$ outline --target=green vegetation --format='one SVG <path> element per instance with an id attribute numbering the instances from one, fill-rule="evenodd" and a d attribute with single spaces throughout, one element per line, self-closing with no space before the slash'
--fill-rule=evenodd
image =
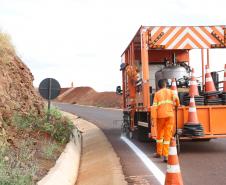
<path id="1" fill-rule="evenodd" d="M 53 165 L 56 160 L 64 147 L 62 146 L 68 142 L 72 133 L 74 126 L 72 122 L 68 118 L 64 117 L 58 109 L 52 108 L 50 111 L 50 120 L 51 121 L 47 122 L 47 110 L 45 110 L 45 114 L 41 117 L 35 114 L 29 113 L 31 114 L 25 115 L 15 114 L 11 124 L 7 123 L 4 123 L 4 127 L 10 127 L 5 130 L 0 128 L 0 148 L 0 185 L 35 185 L 38 180 L 44 175 L 51 166 L 47 167 L 50 161 Z M 10 133 L 11 136 L 7 135 L 8 130 L 11 129 Z M 40 162 L 44 164 L 40 169 Z M 13 135 L 16 135 L 15 139 Z"/>
<path id="2" fill-rule="evenodd" d="M 55 143 L 53 143 L 49 142 L 45 144 L 47 145 L 43 147 L 43 156 L 47 159 L 51 159 L 52 158 L 55 151 L 58 150 L 58 145 Z"/>
<path id="3" fill-rule="evenodd" d="M 34 114 L 24 115 L 20 115 L 18 114 L 14 115 L 13 119 L 13 123 L 16 127 L 17 129 L 22 130 L 26 129 L 27 130 L 32 130 L 47 133 L 57 141 L 63 144 L 67 143 L 69 140 L 72 133 L 72 131 L 74 127 L 73 122 L 68 119 L 67 117 L 63 117 L 61 113 L 58 109 L 54 108 L 53 107 L 50 111 L 50 120 L 51 121 L 47 122 L 47 115 L 48 111 L 46 108 L 45 112 L 45 116 L 41 118 Z"/>
<path id="4" fill-rule="evenodd" d="M 0 153 L 0 185 L 30 185 L 35 184 L 32 179 L 33 176 L 35 176 L 37 163 L 36 161 L 32 160 L 34 156 L 33 157 L 34 153 L 30 153 L 29 146 L 28 148 L 28 143 L 22 142 L 19 149 L 14 151 L 14 153 L 10 152 L 11 151 L 9 146 L 5 145 L 1 146 Z"/>

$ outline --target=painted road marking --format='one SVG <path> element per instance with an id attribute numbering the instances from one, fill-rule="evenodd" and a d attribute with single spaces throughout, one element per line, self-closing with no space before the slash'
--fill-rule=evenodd
<path id="1" fill-rule="evenodd" d="M 165 177 L 164 173 L 154 164 L 152 160 L 151 160 L 134 144 L 127 138 L 123 136 L 121 138 L 135 153 L 142 161 L 144 164 L 155 177 L 161 185 L 164 185 Z"/>

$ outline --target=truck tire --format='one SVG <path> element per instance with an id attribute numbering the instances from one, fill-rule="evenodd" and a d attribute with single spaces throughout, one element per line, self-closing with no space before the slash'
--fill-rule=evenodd
<path id="1" fill-rule="evenodd" d="M 146 127 L 138 126 L 137 135 L 139 141 L 142 142 L 146 142 L 150 141 L 148 134 L 149 134 L 148 129 Z"/>

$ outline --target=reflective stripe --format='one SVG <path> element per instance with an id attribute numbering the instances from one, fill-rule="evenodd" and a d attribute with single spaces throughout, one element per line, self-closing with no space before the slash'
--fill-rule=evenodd
<path id="1" fill-rule="evenodd" d="M 190 102 L 194 103 L 195 101 L 195 99 L 194 98 L 190 98 Z"/>
<path id="2" fill-rule="evenodd" d="M 206 82 L 212 82 L 212 80 L 213 82 L 212 77 L 208 77 L 204 80 L 206 80 Z"/>
<path id="3" fill-rule="evenodd" d="M 153 103 L 153 106 L 158 106 L 158 103 Z"/>
<path id="4" fill-rule="evenodd" d="M 224 81 L 226 81 L 226 77 L 224 77 Z"/>
<path id="5" fill-rule="evenodd" d="M 195 81 L 190 81 L 190 85 L 197 85 L 197 82 Z"/>
<path id="6" fill-rule="evenodd" d="M 224 69 L 224 72 L 226 72 L 226 69 Z"/>
<path id="7" fill-rule="evenodd" d="M 156 140 L 157 143 L 163 143 L 163 139 L 159 139 L 161 140 Z"/>
<path id="8" fill-rule="evenodd" d="M 176 82 L 172 82 L 172 86 L 176 86 Z"/>
<path id="9" fill-rule="evenodd" d="M 175 147 L 169 147 L 169 155 L 177 155 L 177 148 Z"/>
<path id="10" fill-rule="evenodd" d="M 206 73 L 210 73 L 210 71 L 208 67 L 206 70 Z"/>
<path id="11" fill-rule="evenodd" d="M 167 172 L 170 173 L 179 173 L 180 171 L 180 167 L 177 163 L 177 165 L 167 165 Z"/>
<path id="12" fill-rule="evenodd" d="M 163 144 L 170 144 L 170 141 L 164 141 Z"/>
<path id="13" fill-rule="evenodd" d="M 171 100 L 164 100 L 166 101 L 162 101 L 158 102 L 158 106 L 164 104 L 173 104 L 173 101 Z"/>
<path id="14" fill-rule="evenodd" d="M 196 107 L 189 107 L 189 112 L 196 112 Z"/>

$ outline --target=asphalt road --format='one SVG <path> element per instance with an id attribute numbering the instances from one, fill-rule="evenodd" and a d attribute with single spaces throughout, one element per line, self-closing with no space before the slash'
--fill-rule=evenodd
<path id="1" fill-rule="evenodd" d="M 104 109 L 100 108 L 80 106 L 74 105 L 57 103 L 56 106 L 63 110 L 68 112 L 73 113 L 95 124 L 102 129 L 105 134 L 111 143 L 117 154 L 120 158 L 124 173 L 129 184 L 156 185 L 160 184 L 134 153 L 120 138 L 120 122 L 115 122 L 115 120 L 122 120 L 122 112 L 118 110 Z M 181 152 L 179 157 L 180 165 L 184 182 L 185 185 L 226 185 L 226 139 L 215 139 L 208 142 L 183 142 L 181 145 Z M 162 160 L 152 158 L 155 148 L 155 143 L 142 143 L 135 140 L 132 140 L 134 144 L 136 144 L 165 174 L 166 168 L 166 164 L 161 161 Z"/>

